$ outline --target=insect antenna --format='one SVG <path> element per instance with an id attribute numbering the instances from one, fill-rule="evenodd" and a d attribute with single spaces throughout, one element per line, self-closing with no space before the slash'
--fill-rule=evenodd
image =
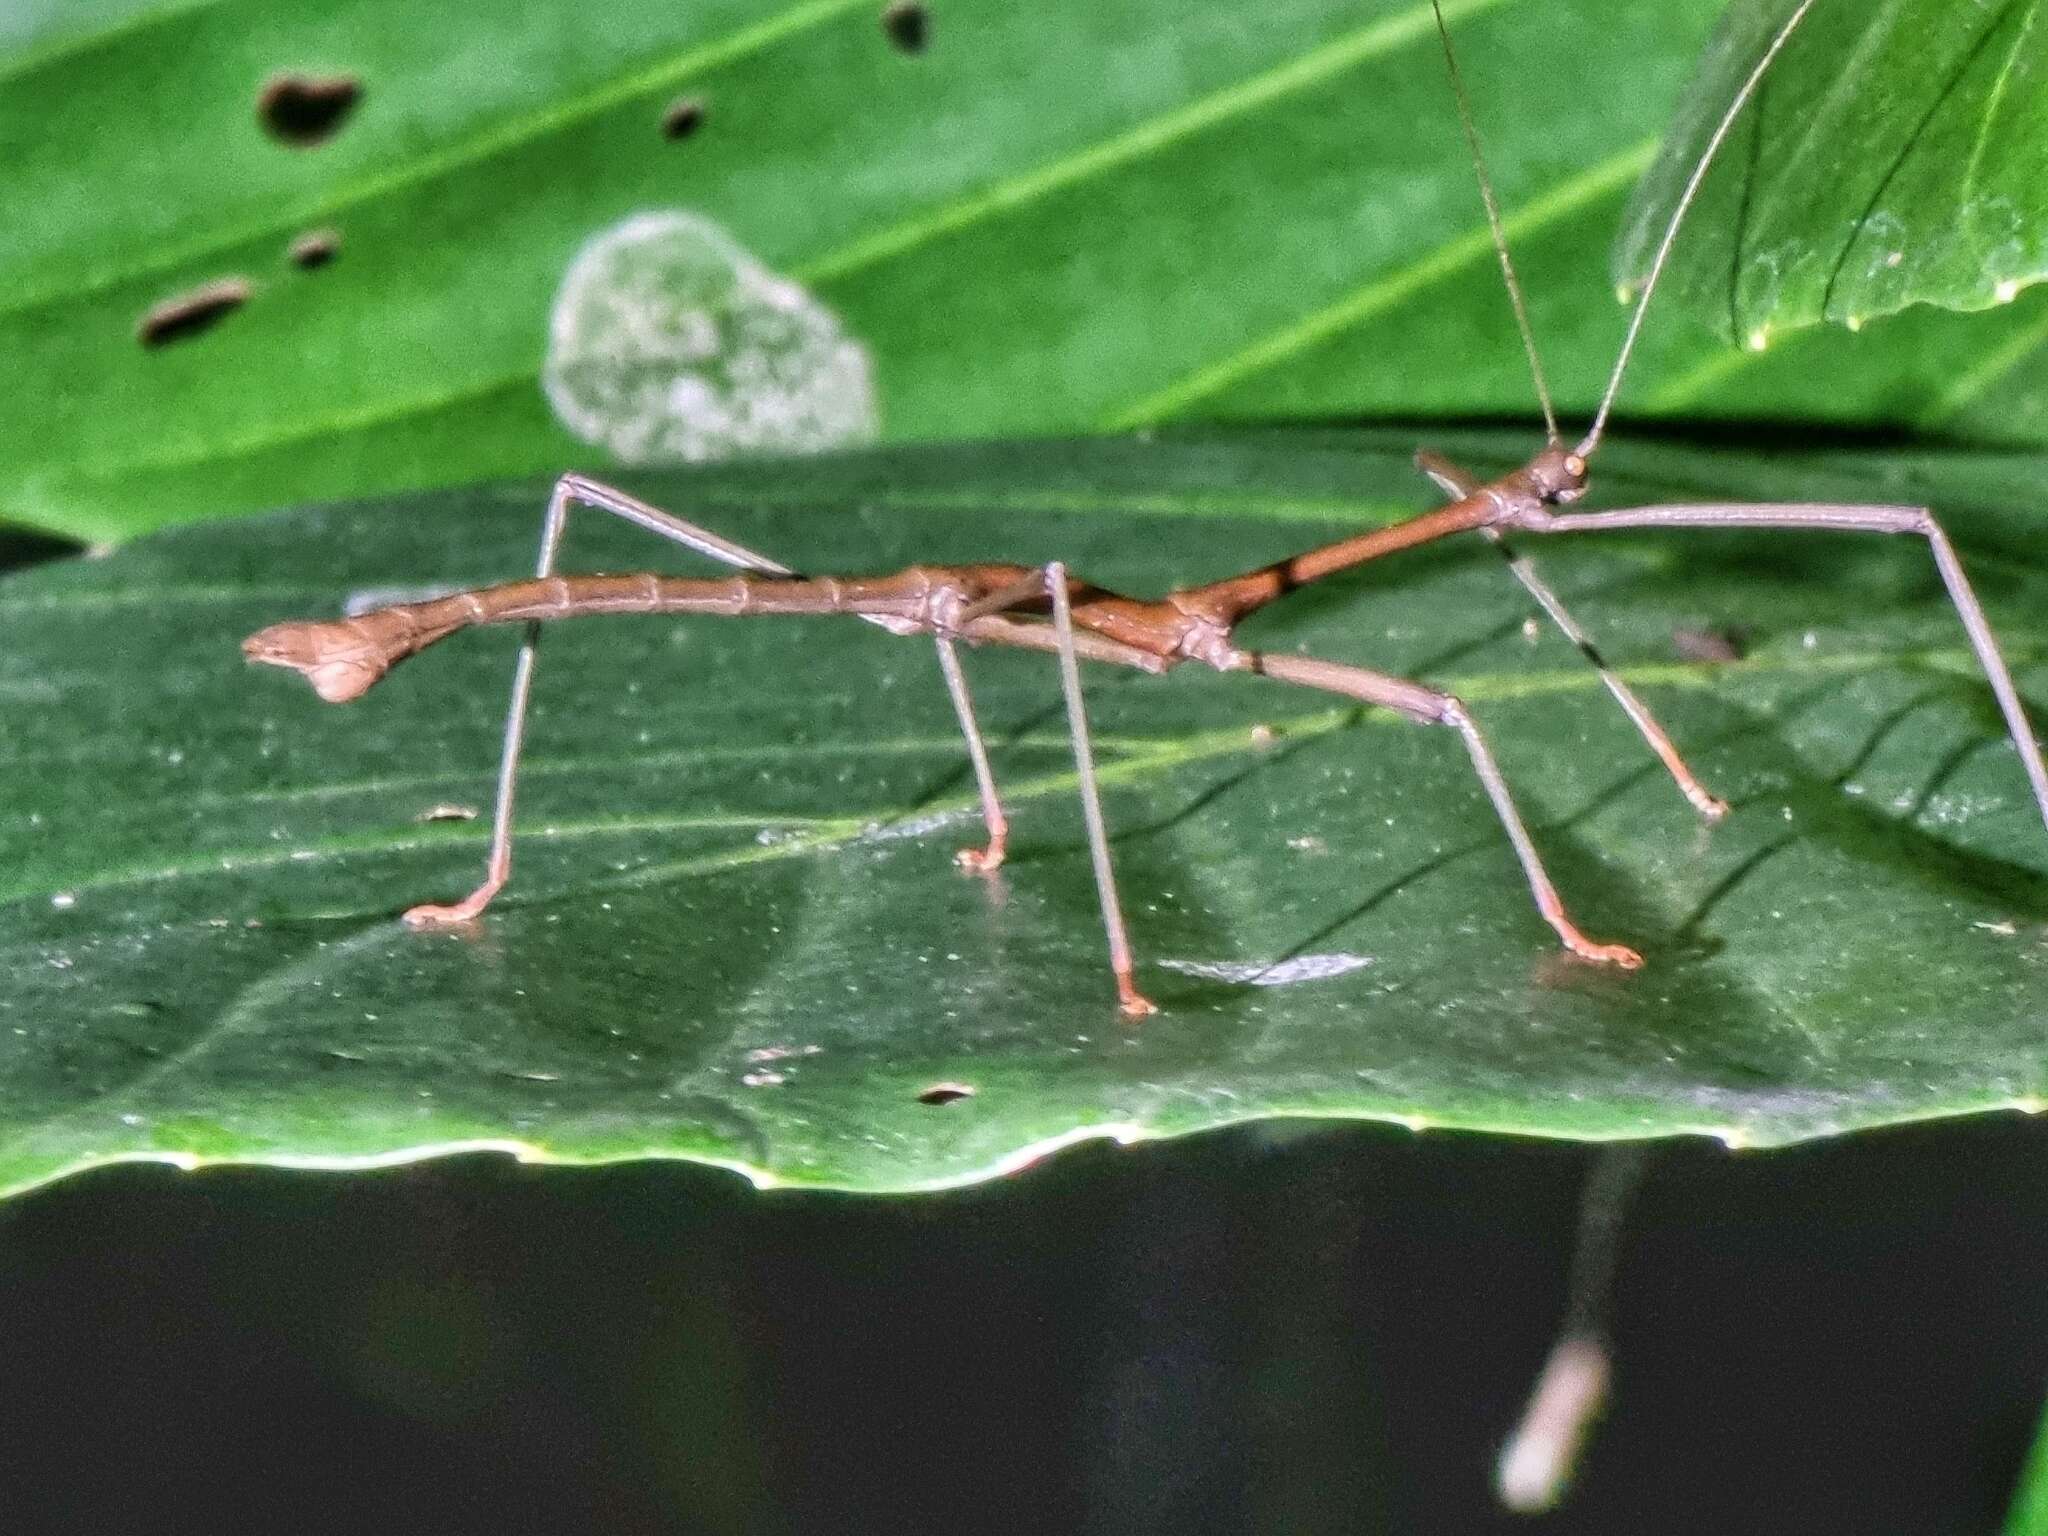
<path id="1" fill-rule="evenodd" d="M 1579 459 L 1588 458 L 1598 445 L 1632 353 L 1649 304 L 1685 216 L 1734 123 L 1756 91 L 1767 70 L 1816 1 L 1802 0 L 1780 27 L 1721 118 L 1682 191 L 1656 251 L 1633 312 L 1621 348 L 1590 430 L 1574 451 Z"/>
<path id="2" fill-rule="evenodd" d="M 1548 442 L 1555 444 L 1559 439 L 1556 416 L 1523 295 L 1509 251 L 1496 195 L 1487 169 L 1469 100 L 1439 0 L 1431 1 L 1463 130 L 1466 137 L 1493 241 L 1542 410 Z"/>

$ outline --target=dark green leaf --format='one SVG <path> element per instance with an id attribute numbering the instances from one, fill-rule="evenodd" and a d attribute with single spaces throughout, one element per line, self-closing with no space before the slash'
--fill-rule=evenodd
<path id="1" fill-rule="evenodd" d="M 775 1180 L 893 1190 L 973 1177 L 1077 1134 L 1162 1135 L 1268 1114 L 1365 1116 L 1583 1138 L 1700 1131 L 1758 1144 L 2039 1099 L 2048 1089 L 2048 840 L 1924 548 L 1912 539 L 1722 535 L 1563 542 L 1540 551 L 1556 581 L 1737 812 L 1704 831 L 1568 644 L 1523 633 L 1529 606 L 1483 544 L 1430 549 L 1299 594 L 1246 629 L 1247 641 L 1366 662 L 1456 687 L 1490 733 L 1561 885 L 1589 930 L 1640 944 L 1648 969 L 1612 975 L 1560 957 L 1454 737 L 1265 680 L 1188 668 L 1161 679 L 1091 669 L 1091 705 L 1142 981 L 1166 1010 L 1134 1030 L 1114 1013 L 1052 668 L 1044 657 L 997 652 L 968 657 L 1015 822 L 1014 861 L 991 883 L 955 871 L 950 853 L 975 835 L 972 786 L 929 646 L 847 620 L 602 619 L 563 626 L 543 648 L 514 882 L 471 937 L 406 932 L 399 909 L 465 892 L 479 875 L 512 634 L 460 635 L 348 707 L 323 706 L 292 676 L 242 666 L 240 636 L 277 619 L 334 615 L 351 594 L 503 579 L 530 568 L 541 488 L 528 486 L 294 513 L 29 571 L 0 586 L 0 686 L 10 758 L 0 822 L 4 1182 L 16 1187 L 115 1155 L 359 1160 L 485 1140 L 566 1159 L 672 1154 L 733 1163 Z M 802 568 L 861 573 L 922 560 L 1067 558 L 1086 577 L 1144 593 L 1248 565 L 1426 504 L 1403 438 L 1328 432 L 891 451 L 636 480 L 647 494 Z M 2048 700 L 2048 571 L 2022 502 L 2045 468 L 2037 457 L 1709 452 L 1619 440 L 1606 461 L 1605 494 L 1936 499 L 1953 527 L 2040 717 Z M 679 552 L 590 512 L 571 525 L 571 568 L 689 567 Z M 1676 630 L 1743 629 L 1746 660 L 1711 666 L 1677 660 Z M 1348 972 L 1272 987 L 1216 980 L 1218 967 L 1339 964 Z M 1528 445 L 1484 435 L 1436 445 L 1493 468 Z M 952 1082 L 975 1094 L 943 1106 L 919 1097 Z"/>
<path id="2" fill-rule="evenodd" d="M 633 0 L 601 9 L 553 0 L 448 8 L 385 0 L 101 0 L 0 26 L 0 348 L 18 382 L 0 395 L 0 516 L 96 539 L 256 507 L 590 465 L 602 456 L 557 425 L 539 384 L 551 302 L 583 242 L 648 208 L 706 216 L 773 271 L 795 277 L 869 350 L 882 434 L 899 440 L 1069 431 L 1199 416 L 1529 414 L 1534 400 L 1509 322 L 1426 4 L 1416 0 L 1042 0 L 955 0 L 915 56 L 889 43 L 874 0 Z M 1447 5 L 1561 400 L 1581 412 L 1595 399 L 1622 331 L 1602 254 L 1720 0 L 1618 7 L 1605 0 L 1455 0 Z M 1775 414 L 2043 441 L 2048 421 L 2037 303 L 1989 318 L 1914 317 L 1845 345 L 1806 344 L 1754 358 L 1683 325 L 1654 323 L 1623 411 L 1671 416 Z M 258 125 L 257 96 L 280 73 L 361 82 L 361 97 L 330 139 L 309 147 L 280 142 Z M 136 328 L 155 305 L 237 276 L 251 296 L 206 329 L 145 349 Z M 287 246 L 319 230 L 340 238 L 334 259 L 311 271 L 290 264 Z M 702 104 L 695 131 L 671 139 L 664 118 L 679 99 Z"/>
<path id="3" fill-rule="evenodd" d="M 2008 302 L 2048 274 L 2048 61 L 2033 0 L 1957 5 L 1951 0 L 1899 0 L 1882 6 L 1819 0 L 1772 66 L 1710 173 L 1664 282 L 1726 336 L 1761 347 L 1771 333 L 1828 320 L 1853 327 L 1917 303 L 1973 311 Z M 1733 0 L 1683 98 L 1679 120 L 1630 206 L 1618 252 L 1618 271 L 1631 287 L 1643 280 L 1675 203 L 1720 119 L 1793 7 L 1793 0 Z"/>

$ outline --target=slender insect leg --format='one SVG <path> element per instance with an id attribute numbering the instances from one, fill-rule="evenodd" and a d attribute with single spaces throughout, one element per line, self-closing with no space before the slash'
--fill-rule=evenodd
<path id="1" fill-rule="evenodd" d="M 1729 810 L 1727 803 L 1707 790 L 1686 764 L 1668 734 L 1628 684 L 1610 668 L 1596 644 L 1534 568 L 1533 562 L 1514 551 L 1497 528 L 1482 528 L 1482 532 L 1504 558 L 1511 571 L 1556 626 L 1581 652 L 1694 808 L 1709 821 L 1719 821 Z M 1426 452 L 1416 454 L 1416 465 L 1454 499 L 1469 496 L 1480 488 L 1476 480 L 1438 455 Z"/>
<path id="2" fill-rule="evenodd" d="M 1449 726 L 1459 733 L 1479 779 L 1519 859 L 1537 908 L 1568 950 L 1584 959 L 1634 969 L 1642 964 L 1641 956 L 1629 947 L 1588 939 L 1570 918 L 1513 801 L 1501 771 L 1475 722 L 1458 699 L 1424 686 L 1361 667 L 1288 654 L 1243 652 L 1246 669 L 1285 681 L 1333 692 L 1393 710 L 1418 723 Z"/>
<path id="3" fill-rule="evenodd" d="M 1807 504 L 1712 504 L 1653 506 L 1589 514 L 1557 514 L 1521 525 L 1537 532 L 1586 532 L 1636 528 L 1783 529 L 1920 535 L 1928 541 L 1938 570 L 2000 709 L 2015 747 L 2020 756 L 2044 825 L 2048 827 L 2048 770 L 2019 695 L 1983 611 L 1949 539 L 1929 510 L 1923 507 L 1811 503 Z"/>
<path id="4" fill-rule="evenodd" d="M 940 663 L 973 766 L 989 838 L 986 848 L 956 850 L 956 861 L 965 869 L 985 873 L 998 869 L 1005 857 L 1007 826 L 953 637 L 969 630 L 970 626 L 1023 604 L 1035 602 L 1048 596 L 1049 586 L 1043 571 L 1034 571 L 1025 579 L 958 605 L 935 636 Z M 1090 634 L 1087 639 L 1099 658 L 1128 663 L 1134 658 L 1144 665 L 1143 653 Z M 1078 644 L 1070 634 L 1067 644 L 1072 649 Z"/>
<path id="5" fill-rule="evenodd" d="M 421 904 L 406 910 L 403 921 L 416 928 L 461 923 L 477 918 L 510 877 L 512 822 L 518 764 L 542 625 L 537 620 L 526 625 L 517 659 L 505 726 L 497 784 L 492 835 L 484 881 L 464 899 L 451 905 Z M 778 563 L 617 490 L 572 473 L 557 480 L 544 519 L 536 576 L 552 574 L 571 505 L 578 503 L 608 511 L 650 531 L 730 565 L 771 574 L 794 574 Z"/>
<path id="6" fill-rule="evenodd" d="M 1482 530 L 1503 556 L 1512 572 L 1567 638 L 1577 647 L 1696 811 L 1709 822 L 1721 820 L 1729 811 L 1727 802 L 1710 792 L 1690 770 L 1666 731 L 1632 689 L 1608 665 L 1597 646 L 1541 578 L 1529 560 L 1515 552 L 1496 529 Z"/>
<path id="7" fill-rule="evenodd" d="M 980 733 L 965 677 L 954 642 L 947 634 L 936 635 L 937 656 L 966 742 L 981 801 L 988 840 L 986 847 L 957 849 L 956 860 L 965 869 L 985 873 L 995 871 L 1004 861 L 1008 824 L 998 796 L 984 742 Z"/>
<path id="8" fill-rule="evenodd" d="M 939 659 L 973 765 L 990 841 L 984 849 L 959 849 L 955 860 L 966 869 L 986 873 L 999 868 L 1006 854 L 1007 818 L 1001 807 L 966 681 L 952 637 L 977 621 L 1047 596 L 1049 587 L 1042 571 L 961 606 L 950 618 L 947 631 L 936 635 Z"/>
<path id="9" fill-rule="evenodd" d="M 1051 597 L 1061 675 L 1094 871 L 1120 1009 L 1127 1017 L 1140 1018 L 1156 1011 L 1156 1006 L 1136 990 L 1133 979 L 1133 959 L 1115 887 L 1112 865 L 1092 754 L 1075 649 L 1070 598 L 1065 566 L 1055 561 L 1044 568 L 1045 586 Z"/>

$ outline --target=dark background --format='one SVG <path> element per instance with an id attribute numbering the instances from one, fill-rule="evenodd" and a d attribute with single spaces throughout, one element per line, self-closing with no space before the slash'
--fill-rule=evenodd
<path id="1" fill-rule="evenodd" d="M 0 1206 L 0 1523 L 17 1531 L 831 1531 L 1984 1532 L 1997 1530 L 2048 1382 L 2040 1299 L 2048 1249 L 2048 1124 L 2001 1115 L 1762 1154 L 1671 1142 L 1653 1158 L 1625 1232 L 1613 1315 L 1619 1385 L 1573 1498 L 1534 1523 L 1501 1514 L 1490 1500 L 1491 1461 L 1547 1352 L 1561 1312 L 1586 1148 L 1375 1127 L 1277 1123 L 1126 1149 L 1090 1144 L 997 1184 L 907 1199 L 755 1191 L 730 1174 L 676 1163 L 550 1170 L 479 1156 L 364 1174 L 109 1167 Z"/>

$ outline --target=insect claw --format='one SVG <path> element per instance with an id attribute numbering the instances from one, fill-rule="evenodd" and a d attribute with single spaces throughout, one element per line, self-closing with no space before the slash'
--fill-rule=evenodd
<path id="1" fill-rule="evenodd" d="M 1129 975 L 1120 973 L 1117 977 L 1120 1011 L 1126 1018 L 1137 1020 L 1158 1012 L 1158 1006 L 1137 991 Z"/>
<path id="2" fill-rule="evenodd" d="M 994 873 L 1003 863 L 1006 855 L 1001 839 L 995 839 L 985 849 L 969 847 L 959 848 L 955 854 L 955 861 L 963 870 L 983 874 Z"/>
<path id="3" fill-rule="evenodd" d="M 1644 964 L 1643 957 L 1636 951 L 1624 945 L 1592 942 L 1577 934 L 1566 939 L 1567 946 L 1575 954 L 1590 962 L 1615 965 L 1625 970 L 1639 970 Z"/>
<path id="4" fill-rule="evenodd" d="M 409 928 L 420 930 L 438 927 L 457 926 L 474 921 L 482 912 L 502 885 L 502 881 L 488 881 L 458 903 L 450 905 L 422 904 L 407 909 L 402 915 L 402 920 Z"/>

